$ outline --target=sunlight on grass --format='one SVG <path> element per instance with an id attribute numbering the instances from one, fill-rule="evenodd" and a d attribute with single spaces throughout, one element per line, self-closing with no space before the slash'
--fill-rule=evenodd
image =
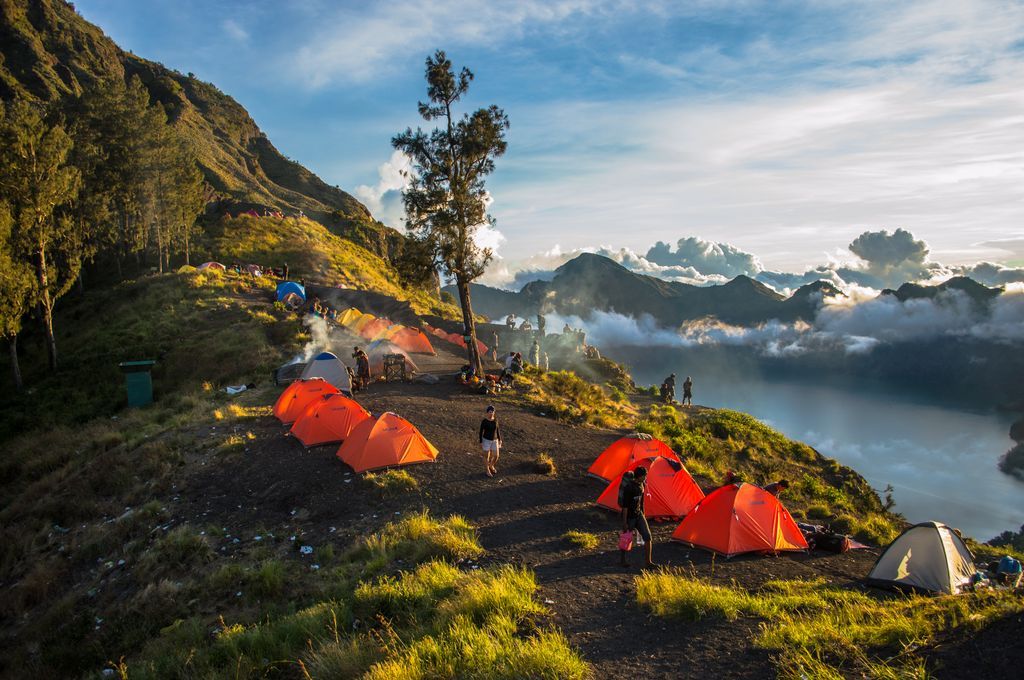
<path id="1" fill-rule="evenodd" d="M 922 677 L 922 660 L 910 656 L 893 663 L 864 651 L 917 647 L 928 642 L 937 633 L 962 626 L 978 629 L 986 622 L 1003 615 L 1024 612 L 1024 604 L 1011 593 L 987 591 L 956 596 L 886 596 L 828 585 L 821 579 L 810 581 L 768 581 L 758 590 L 750 592 L 739 587 L 719 585 L 679 570 L 644 574 L 636 578 L 637 600 L 656 615 L 696 620 L 713 616 L 733 620 L 745 615 L 765 619 L 755 644 L 764 649 L 785 651 L 777 658 L 783 677 L 843 677 L 835 668 L 857 666 L 873 677 Z"/>
<path id="2" fill-rule="evenodd" d="M 599 545 L 599 538 L 593 533 L 575 530 L 571 530 L 564 533 L 562 537 L 570 543 L 579 548 L 585 550 L 591 550 L 595 548 Z"/>

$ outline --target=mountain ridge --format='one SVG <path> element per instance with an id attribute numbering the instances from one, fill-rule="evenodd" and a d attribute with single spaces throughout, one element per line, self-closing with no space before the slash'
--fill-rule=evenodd
<path id="1" fill-rule="evenodd" d="M 538 280 L 528 283 L 518 292 L 502 290 L 474 283 L 471 290 L 475 310 L 492 318 L 503 318 L 512 311 L 520 316 L 532 316 L 540 312 L 587 317 L 592 310 L 624 314 L 629 316 L 650 315 L 663 326 L 674 328 L 686 322 L 704 318 L 714 318 L 729 324 L 752 325 L 774 319 L 785 322 L 813 320 L 823 298 L 843 296 L 842 291 L 824 279 L 803 285 L 787 297 L 749 276 L 740 275 L 721 285 L 701 286 L 664 280 L 631 271 L 611 259 L 598 254 L 584 253 L 558 267 L 551 281 Z M 956 277 L 933 287 L 906 283 L 896 291 L 886 290 L 881 295 L 893 295 L 901 301 L 916 298 L 931 298 L 951 290 L 964 292 L 974 303 L 983 304 L 1001 294 L 1000 288 L 989 288 L 966 277 Z"/>
<path id="2" fill-rule="evenodd" d="M 386 257 L 394 257 L 404 242 L 404 235 L 378 221 L 362 203 L 340 188 L 331 186 L 301 164 L 284 156 L 273 144 L 242 105 L 213 85 L 122 49 L 98 27 L 79 15 L 72 4 L 59 0 L 0 0 L 0 99 L 24 98 L 49 103 L 80 95 L 85 88 L 102 79 L 128 79 L 137 76 L 155 102 L 162 104 L 172 125 L 191 146 L 205 178 L 221 200 L 216 205 L 218 211 L 236 213 L 249 208 L 269 208 L 291 213 L 303 212 L 324 224 L 332 231 Z"/>

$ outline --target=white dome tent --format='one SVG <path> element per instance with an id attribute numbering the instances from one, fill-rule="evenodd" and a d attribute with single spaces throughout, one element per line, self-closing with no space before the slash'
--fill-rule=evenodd
<path id="1" fill-rule="evenodd" d="M 892 587 L 932 593 L 957 594 L 969 588 L 975 571 L 973 556 L 961 538 L 949 527 L 939 522 L 923 522 L 907 529 L 888 546 L 876 562 L 867 579 L 869 584 L 885 587 Z"/>
<path id="2" fill-rule="evenodd" d="M 305 380 L 316 377 L 320 377 L 346 395 L 351 396 L 351 380 L 345 365 L 336 355 L 330 352 L 322 352 L 309 362 L 300 377 Z"/>

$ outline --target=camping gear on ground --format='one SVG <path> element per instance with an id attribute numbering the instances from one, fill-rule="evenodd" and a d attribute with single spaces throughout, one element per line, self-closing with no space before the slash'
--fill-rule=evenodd
<path id="1" fill-rule="evenodd" d="M 969 589 L 975 569 L 971 552 L 961 538 L 949 527 L 941 523 L 931 521 L 917 524 L 901 533 L 881 554 L 867 578 L 869 584 L 878 586 L 934 593 L 956 594 Z"/>
<path id="2" fill-rule="evenodd" d="M 306 301 L 306 295 L 305 288 L 298 283 L 290 281 L 278 283 L 276 290 L 276 297 L 277 301 L 281 301 L 287 303 L 297 300 L 303 303 Z"/>
<path id="3" fill-rule="evenodd" d="M 125 361 L 118 364 L 125 376 L 127 395 L 127 402 L 129 407 L 139 407 L 148 405 L 153 402 L 151 372 L 152 366 L 156 364 L 155 360 Z"/>
<path id="4" fill-rule="evenodd" d="M 384 371 L 384 357 L 389 354 L 397 354 L 402 355 L 405 359 L 405 370 L 408 377 L 419 371 L 418 367 L 412 360 L 405 351 L 397 347 L 387 340 L 377 340 L 366 345 L 365 350 L 369 358 L 371 373 L 375 375 L 383 375 Z"/>
<path id="5" fill-rule="evenodd" d="M 211 261 L 212 262 L 206 262 L 198 266 L 196 270 L 207 270 L 226 271 L 226 266 L 220 263 Z"/>
<path id="6" fill-rule="evenodd" d="M 273 415 L 284 424 L 291 424 L 299 417 L 310 403 L 326 394 L 336 393 L 340 390 L 320 377 L 307 379 L 301 379 L 288 386 L 279 397 L 273 408 Z"/>
<path id="7" fill-rule="evenodd" d="M 620 533 L 619 538 L 619 549 L 625 551 L 630 551 L 633 546 L 633 542 L 634 532 L 630 530 Z"/>
<path id="8" fill-rule="evenodd" d="M 227 394 L 233 396 L 241 393 L 256 386 L 252 383 L 235 386 L 227 386 L 223 389 Z"/>
<path id="9" fill-rule="evenodd" d="M 290 433 L 307 448 L 330 443 L 337 443 L 346 439 L 357 425 L 370 417 L 369 413 L 355 401 L 339 393 L 325 394 L 321 399 L 310 402 L 291 428 Z"/>
<path id="10" fill-rule="evenodd" d="M 611 482 L 597 500 L 597 505 L 617 512 L 621 511 L 623 485 L 638 467 L 644 467 L 648 470 L 644 506 L 644 515 L 649 519 L 676 520 L 686 515 L 704 498 L 704 494 L 685 468 L 678 460 L 658 456 L 634 462 L 630 467 Z"/>
<path id="11" fill-rule="evenodd" d="M 383 358 L 383 373 L 385 382 L 405 382 L 407 379 L 406 370 L 406 357 L 401 354 L 385 354 Z"/>
<path id="12" fill-rule="evenodd" d="M 320 352 L 306 367 L 300 376 L 304 379 L 318 377 L 322 378 L 344 393 L 351 394 L 351 380 L 344 363 L 333 352 Z"/>
<path id="13" fill-rule="evenodd" d="M 438 453 L 437 449 L 410 423 L 396 414 L 387 411 L 376 419 L 367 419 L 357 425 L 337 451 L 337 456 L 357 473 L 388 467 L 434 461 Z"/>
<path id="14" fill-rule="evenodd" d="M 647 435 L 637 434 L 632 434 L 617 440 L 600 454 L 587 471 L 591 475 L 608 483 L 615 478 L 637 461 L 658 456 L 678 460 L 678 456 L 664 443 Z"/>
<path id="15" fill-rule="evenodd" d="M 739 483 L 724 485 L 708 495 L 689 513 L 672 534 L 672 539 L 730 557 L 746 552 L 774 553 L 785 551 L 803 551 L 809 549 L 806 540 L 788 512 L 776 497 L 755 485 Z"/>

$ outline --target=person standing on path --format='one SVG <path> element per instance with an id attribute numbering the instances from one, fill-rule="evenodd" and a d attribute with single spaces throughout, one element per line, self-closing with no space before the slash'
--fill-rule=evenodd
<path id="1" fill-rule="evenodd" d="M 492 335 L 492 345 L 491 350 L 492 360 L 496 362 L 498 361 L 498 357 L 499 337 L 497 331 L 495 330 Z"/>
<path id="2" fill-rule="evenodd" d="M 541 349 L 538 341 L 535 339 L 531 347 L 530 352 L 530 363 L 534 366 L 540 368 L 540 359 Z"/>
<path id="3" fill-rule="evenodd" d="M 646 485 L 647 469 L 643 466 L 638 466 L 634 472 L 634 478 L 624 493 L 623 514 L 623 532 L 633 531 L 642 539 L 645 553 L 645 567 L 650 568 L 656 566 L 652 559 L 653 544 L 651 531 L 644 513 L 644 500 L 646 492 Z M 626 557 L 627 551 L 620 549 L 621 566 L 630 567 Z"/>
<path id="4" fill-rule="evenodd" d="M 502 441 L 494 407 L 489 405 L 486 410 L 484 418 L 481 423 L 479 431 L 479 440 L 484 454 L 486 470 L 486 474 L 490 477 L 497 473 L 496 465 L 500 455 L 500 448 Z"/>
<path id="5" fill-rule="evenodd" d="M 691 377 L 687 376 L 683 384 L 683 396 L 682 405 L 687 406 L 692 405 L 692 389 L 693 383 Z"/>

